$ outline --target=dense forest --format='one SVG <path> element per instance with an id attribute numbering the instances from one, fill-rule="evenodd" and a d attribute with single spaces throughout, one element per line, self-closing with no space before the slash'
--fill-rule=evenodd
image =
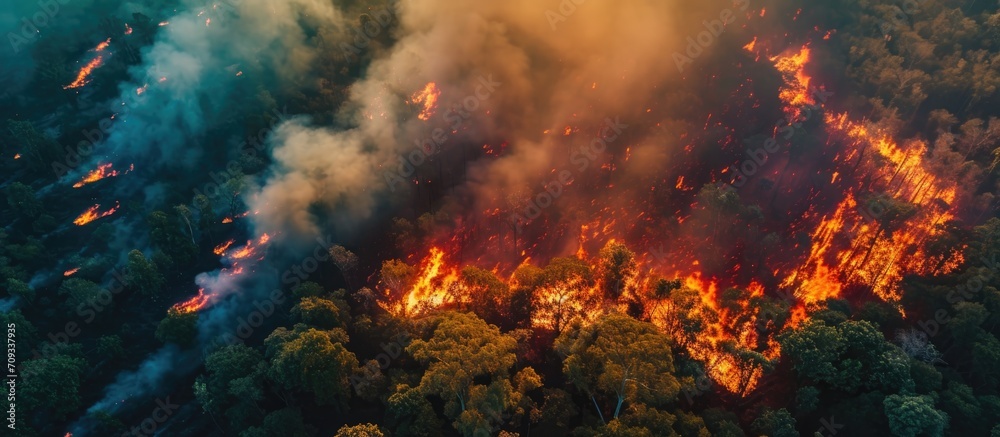
<path id="1" fill-rule="evenodd" d="M 484 2 L 441 0 L 218 0 L 58 1 L 4 5 L 0 14 L 10 47 L 0 49 L 0 226 L 0 316 L 8 332 L 5 435 L 26 436 L 667 436 L 1000 436 L 1000 14 L 998 3 L 967 0 L 718 1 L 695 5 L 680 1 L 642 0 L 618 5 L 573 0 Z"/>

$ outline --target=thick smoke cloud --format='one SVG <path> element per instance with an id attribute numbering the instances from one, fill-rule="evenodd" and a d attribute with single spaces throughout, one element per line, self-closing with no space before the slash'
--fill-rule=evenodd
<path id="1" fill-rule="evenodd" d="M 406 175 L 400 163 L 422 139 L 431 137 L 435 128 L 444 128 L 447 138 L 442 154 L 461 155 L 460 146 L 475 150 L 487 142 L 506 141 L 512 149 L 510 154 L 472 171 L 470 188 L 480 200 L 502 198 L 501 194 L 528 186 L 534 189 L 553 166 L 568 165 L 571 150 L 560 135 L 564 126 L 572 125 L 590 140 L 606 118 L 637 116 L 650 107 L 658 107 L 680 75 L 669 54 L 684 48 L 686 36 L 702 31 L 701 24 L 684 17 L 715 18 L 729 3 L 694 6 L 678 1 L 590 2 L 540 2 L 528 0 L 501 2 L 463 2 L 440 0 L 408 0 L 398 3 L 398 41 L 385 56 L 373 61 L 366 76 L 351 88 L 351 102 L 342 115 L 354 128 L 334 131 L 294 120 L 280 129 L 273 139 L 276 165 L 270 178 L 250 199 L 259 228 L 313 234 L 329 223 L 327 217 L 344 217 L 354 220 L 371 215 L 377 200 L 390 192 L 397 175 Z M 428 121 L 416 117 L 422 107 L 409 99 L 431 81 L 441 90 L 437 111 Z M 484 78 L 500 83 L 487 99 L 477 99 L 470 112 L 461 106 L 477 94 Z M 638 172 L 651 172 L 653 162 L 633 168 Z M 460 125 L 451 123 L 457 113 L 467 115 Z"/>
<path id="2" fill-rule="evenodd" d="M 120 85 L 121 96 L 112 106 L 126 102 L 127 107 L 104 143 L 96 147 L 102 154 L 98 161 L 134 162 L 149 175 L 159 169 L 194 168 L 203 152 L 192 145 L 206 133 L 206 129 L 225 114 L 226 101 L 234 91 L 237 70 L 244 69 L 269 72 L 277 83 L 300 81 L 317 54 L 305 34 L 316 28 L 343 28 L 342 13 L 328 2 L 316 0 L 295 0 L 280 2 L 246 0 L 217 3 L 214 8 L 196 0 L 191 0 L 164 25 L 154 44 L 143 52 L 143 63 L 131 70 L 132 81 Z M 123 407 L 122 401 L 153 394 L 166 389 L 179 376 L 190 373 L 198 366 L 197 349 L 182 351 L 168 345 L 152 355 L 133 371 L 123 372 L 104 390 L 104 398 L 89 408 L 88 413 L 99 411 L 114 413 Z M 246 293 L 248 303 L 256 293 L 268 293 L 274 281 L 255 277 L 254 285 L 241 283 L 228 273 L 216 271 L 200 274 L 195 281 L 217 300 L 238 291 Z M 228 327 L 227 321 L 234 312 L 241 311 L 240 304 L 228 302 L 217 306 L 200 315 L 200 340 L 211 341 Z M 90 418 L 84 417 L 71 427 L 74 435 L 87 436 Z"/>
<path id="3" fill-rule="evenodd" d="M 587 1 L 571 10 L 554 1 L 463 2 L 448 0 L 405 0 L 396 4 L 395 44 L 368 64 L 365 75 L 350 88 L 350 100 L 337 117 L 345 129 L 319 125 L 301 116 L 277 126 L 270 139 L 274 164 L 255 191 L 246 196 L 257 233 L 270 232 L 274 244 L 308 241 L 330 227 L 351 226 L 372 215 L 380 202 L 393 197 L 386 175 L 397 171 L 400 159 L 440 128 L 448 139 L 441 153 L 466 156 L 460 148 L 477 151 L 486 142 L 508 142 L 511 151 L 501 159 L 471 163 L 466 191 L 474 197 L 469 206 L 489 205 L 508 191 L 536 188 L 554 166 L 568 165 L 573 146 L 561 137 L 563 126 L 571 126 L 587 143 L 608 118 L 627 120 L 663 104 L 680 75 L 668 53 L 683 49 L 685 37 L 703 30 L 698 23 L 681 17 L 715 17 L 728 3 L 693 6 L 679 1 L 642 0 L 620 4 Z M 277 84 L 309 82 L 308 72 L 317 55 L 309 35 L 352 26 L 329 2 L 314 0 L 269 1 L 245 0 L 200 14 L 202 3 L 187 1 L 188 9 L 169 19 L 153 46 L 143 52 L 144 63 L 131 71 L 132 81 L 120 86 L 121 98 L 131 105 L 100 149 L 117 161 L 134 162 L 148 170 L 177 167 L 193 169 L 204 152 L 190 145 L 222 116 L 240 70 L 248 68 L 271 72 Z M 188 357 L 165 349 L 132 372 L 122 374 L 90 411 L 118 409 L 116 399 L 155 394 Z M 213 338 L 240 305 L 227 301 L 201 313 L 200 339 Z M 417 116 L 423 108 L 410 97 L 433 81 L 441 91 L 437 109 L 428 121 Z M 246 303 L 265 288 L 247 285 L 241 294 Z M 200 284 L 212 289 L 220 272 L 202 274 Z M 630 165 L 636 173 L 648 173 L 656 163 Z M 85 435 L 85 428 L 78 424 L 75 435 Z M 664 133 L 646 132 L 653 141 Z M 405 199 L 408 190 L 399 190 L 395 195 Z M 138 99 L 136 90 L 145 87 Z"/>
<path id="4" fill-rule="evenodd" d="M 205 134 L 207 128 L 226 114 L 229 100 L 234 98 L 234 84 L 243 68 L 273 75 L 279 82 L 300 80 L 317 54 L 308 42 L 307 29 L 343 26 L 341 13 L 328 2 L 317 0 L 297 0 L 282 2 L 255 0 L 226 1 L 210 4 L 197 0 L 188 0 L 180 7 L 183 12 L 169 19 L 158 35 L 156 43 L 143 52 L 143 65 L 131 69 L 132 81 L 120 85 L 121 99 L 112 103 L 111 111 L 116 111 L 116 105 L 126 105 L 121 122 L 116 123 L 105 144 L 98 149 L 106 155 L 126 162 L 139 160 L 152 170 L 157 166 L 195 168 L 204 152 L 190 144 Z"/>

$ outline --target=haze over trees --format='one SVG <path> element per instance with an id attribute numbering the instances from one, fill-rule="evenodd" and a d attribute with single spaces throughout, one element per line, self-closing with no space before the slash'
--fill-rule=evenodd
<path id="1" fill-rule="evenodd" d="M 154 42 L 186 32 L 194 49 L 213 41 L 192 30 L 243 22 L 221 3 L 185 28 L 168 21 L 190 2 L 162 1 L 68 5 L 8 63 L 25 72 L 0 72 L 18 91 L 0 95 L 0 321 L 15 328 L 17 437 L 121 435 L 146 422 L 161 401 L 180 405 L 156 425 L 159 435 L 338 437 L 423 436 L 802 436 L 1000 436 L 1000 219 L 997 214 L 1000 165 L 1000 12 L 996 2 L 946 0 L 896 2 L 885 0 L 764 1 L 739 17 L 687 70 L 638 109 L 651 134 L 625 133 L 593 173 L 580 172 L 531 224 L 505 221 L 548 185 L 513 186 L 492 193 L 503 208 L 482 208 L 474 195 L 490 161 L 510 152 L 506 137 L 433 156 L 406 178 L 407 190 L 365 202 L 366 216 L 357 223 L 320 204 L 292 212 L 332 236 L 295 242 L 286 228 L 267 236 L 287 245 L 262 243 L 255 195 L 287 163 L 270 136 L 296 133 L 278 119 L 286 112 L 336 134 L 381 114 L 345 115 L 357 95 L 420 114 L 410 95 L 376 100 L 377 93 L 400 93 L 395 83 L 358 84 L 372 70 L 411 75 L 372 60 L 409 48 L 394 45 L 401 32 L 427 23 L 392 18 L 355 59 L 345 61 L 341 33 L 374 28 L 382 7 L 408 7 L 408 2 L 343 1 L 344 26 L 325 26 L 314 13 L 273 18 L 273 31 L 310 49 L 274 55 L 270 47 L 239 47 L 188 60 L 188 50 L 153 51 Z M 891 277 L 899 296 L 885 301 L 872 290 L 887 268 L 845 286 L 837 296 L 807 302 L 804 296 L 824 284 L 787 285 L 788 259 L 810 257 L 824 237 L 836 248 L 860 234 L 870 236 L 851 248 L 862 262 L 887 260 L 887 239 L 911 230 L 914 217 L 947 210 L 896 262 L 928 262 L 933 273 Z M 739 191 L 721 184 L 752 148 L 775 135 L 774 119 L 786 116 L 777 96 L 785 80 L 770 60 L 802 48 L 812 50 L 805 77 L 837 93 L 814 117 L 795 126 L 781 151 L 767 156 L 772 166 Z M 886 158 L 871 147 L 847 150 L 848 139 L 833 134 L 834 113 L 850 113 L 860 127 L 893 139 L 910 155 Z M 107 123 L 150 126 L 142 141 L 118 146 L 146 150 L 147 162 L 95 162 L 111 149 Z M 120 98 L 214 84 L 223 77 L 233 86 L 176 99 L 188 112 L 164 105 L 137 116 Z M 865 220 L 824 233 L 805 225 L 837 214 L 824 204 L 850 177 L 859 194 L 844 214 L 863 215 Z M 598 96 L 607 84 L 574 75 L 568 60 L 526 56 L 509 66 L 522 73 L 554 61 L 569 83 Z M 336 206 L 353 201 L 340 190 L 358 161 L 313 169 L 333 183 L 297 185 L 303 191 L 338 192 Z M 536 136 L 558 137 L 558 160 L 570 159 L 578 137 L 594 137 L 593 126 L 554 126 L 551 133 L 528 123 Z M 448 148 L 513 124 L 507 111 L 497 111 L 494 125 L 468 123 L 446 133 Z M 593 192 L 629 212 L 614 224 L 630 231 L 608 237 L 595 222 Z M 524 29 L 475 17 L 470 27 L 487 29 L 495 47 L 520 44 Z M 166 56 L 192 74 L 159 78 L 148 66 L 152 56 Z M 81 89 L 67 87 L 109 37 L 106 56 Z M 903 180 L 925 190 L 933 178 L 955 182 L 954 192 L 902 195 Z M 868 176 L 920 157 L 925 174 L 901 170 L 881 186 Z M 530 77 L 520 77 L 499 100 L 541 92 Z M 628 81 L 651 60 L 601 66 Z M 831 271 L 843 261 L 831 252 L 819 254 L 812 271 Z M 423 258 L 432 246 L 445 253 L 435 276 Z M 613 101 L 581 109 L 578 114 L 626 111 Z M 656 208 L 641 212 L 619 190 L 630 190 Z M 530 119 L 559 102 L 531 102 L 524 110 Z M 417 284 L 438 300 L 408 305 Z M 681 166 L 702 170 L 701 180 L 675 178 Z M 116 174 L 90 180 L 97 164 L 112 164 Z M 399 126 L 387 121 L 380 133 L 396 144 Z M 820 167 L 841 158 L 853 175 Z M 679 236 L 650 241 L 668 223 Z M 230 62 L 229 52 L 250 53 L 251 62 Z M 642 185 L 621 176 L 626 172 L 642 173 Z M 347 146 L 303 159 L 341 155 Z M 9 5 L 18 15 L 35 1 Z M 549 179 L 563 169 L 554 157 Z M 468 237 L 478 231 L 490 245 Z M 88 212 L 93 222 L 73 224 Z M 362 153 L 375 146 L 358 140 Z"/>

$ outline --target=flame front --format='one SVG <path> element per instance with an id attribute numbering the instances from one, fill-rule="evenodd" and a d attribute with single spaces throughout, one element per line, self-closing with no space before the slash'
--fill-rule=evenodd
<path id="1" fill-rule="evenodd" d="M 94 220 L 112 215 L 119 209 L 119 205 L 116 201 L 116 206 L 104 212 L 99 212 L 100 204 L 96 204 L 87 210 L 75 219 L 73 223 L 78 226 L 82 226 L 94 221 Z"/>
<path id="2" fill-rule="evenodd" d="M 263 260 L 262 247 L 270 241 L 271 235 L 264 233 L 255 240 L 248 240 L 246 245 L 235 248 L 230 248 L 234 245 L 234 240 L 227 241 L 216 246 L 212 251 L 219 256 L 229 265 L 219 271 L 220 277 L 224 277 L 228 280 L 242 276 L 258 262 Z M 211 305 L 220 298 L 219 290 L 211 288 L 199 288 L 198 294 L 187 300 L 173 306 L 174 310 L 184 313 L 197 312 Z"/>
<path id="3" fill-rule="evenodd" d="M 98 53 L 98 54 L 80 69 L 74 81 L 68 85 L 64 86 L 63 89 L 72 89 L 79 88 L 89 83 L 89 77 L 95 70 L 103 65 L 104 61 L 104 57 L 100 53 L 104 51 L 110 44 L 111 38 L 109 38 L 97 45 L 92 51 Z"/>
<path id="4" fill-rule="evenodd" d="M 80 188 L 88 184 L 93 183 L 106 178 L 119 176 L 121 174 L 117 170 L 113 170 L 111 162 L 99 166 L 98 168 L 89 172 L 78 182 L 73 185 L 73 188 Z M 130 165 L 129 169 L 123 173 L 127 173 L 134 169 L 134 166 Z"/>
<path id="5" fill-rule="evenodd" d="M 443 251 L 436 247 L 432 247 L 427 258 L 423 261 L 416 281 L 406 296 L 405 310 L 407 314 L 416 314 L 422 309 L 437 307 L 452 300 L 448 292 L 458 281 L 458 272 L 455 268 L 446 265 Z"/>
<path id="6" fill-rule="evenodd" d="M 207 305 L 209 301 L 209 296 L 205 294 L 204 289 L 199 289 L 197 295 L 183 302 L 177 304 L 173 306 L 173 309 L 181 313 L 189 313 L 199 311 Z"/>
<path id="7" fill-rule="evenodd" d="M 870 290 L 872 295 L 890 302 L 899 298 L 898 282 L 907 274 L 938 274 L 950 272 L 962 261 L 960 249 L 944 255 L 926 253 L 925 244 L 942 233 L 941 225 L 956 217 L 957 185 L 932 175 L 923 161 L 929 147 L 920 141 L 898 144 L 889 133 L 877 130 L 866 121 L 853 119 L 847 114 L 824 115 L 830 172 L 824 179 L 836 189 L 810 193 L 811 206 L 800 218 L 790 219 L 790 227 L 810 237 L 808 246 L 767 257 L 772 271 L 768 278 L 743 273 L 739 257 L 726 260 L 728 267 L 703 267 L 697 247 L 714 245 L 714 234 L 700 241 L 697 231 L 688 235 L 651 237 L 648 230 L 664 226 L 653 203 L 598 207 L 592 219 L 581 224 L 574 255 L 598 269 L 595 249 L 617 239 L 646 250 L 636 255 L 639 273 L 626 288 L 632 290 L 647 290 L 653 278 L 681 278 L 682 289 L 695 292 L 699 300 L 685 311 L 703 322 L 702 332 L 682 344 L 691 356 L 703 363 L 710 377 L 731 392 L 743 396 L 754 389 L 763 373 L 763 366 L 747 362 L 741 351 L 755 352 L 772 361 L 780 357 L 780 348 L 774 336 L 777 329 L 769 319 L 759 320 L 771 330 L 759 330 L 757 308 L 751 305 L 751 300 L 774 295 L 790 299 L 790 319 L 783 327 L 792 327 L 806 319 L 811 305 L 842 296 L 848 287 Z M 457 227 L 449 240 L 432 242 L 420 261 L 414 281 L 398 302 L 388 302 L 385 308 L 413 316 L 441 307 L 463 306 L 469 298 L 463 288 L 460 265 L 450 263 L 447 254 L 463 253 L 464 240 L 475 238 L 476 227 Z M 532 327 L 550 329 L 555 325 L 554 315 L 537 308 L 567 306 L 589 321 L 606 311 L 627 311 L 626 298 L 591 306 L 604 294 L 598 287 L 576 280 L 559 286 L 535 289 Z M 785 81 L 778 91 L 789 121 L 806 117 L 805 106 L 813 113 L 826 111 L 814 78 L 806 72 L 812 53 L 808 44 L 787 54 L 768 58 Z M 539 243 L 550 236 L 548 231 L 533 237 L 535 241 L 519 242 L 487 232 L 492 249 L 516 248 L 519 258 L 498 269 L 506 273 L 540 251 Z M 648 295 L 631 297 L 643 303 L 644 316 L 674 337 L 684 328 L 672 320 L 674 308 L 651 301 Z M 689 192 L 700 183 L 694 174 L 680 174 L 666 180 L 678 192 Z M 676 211 L 671 224 L 680 225 L 705 206 L 696 201 L 689 206 L 692 212 Z M 766 54 L 767 42 L 755 38 L 744 49 Z M 871 208 L 892 201 L 887 207 L 913 213 L 878 212 Z M 722 305 L 723 293 L 738 294 L 738 302 Z M 490 220 L 501 215 L 499 208 L 482 212 Z M 562 228 L 549 230 L 565 238 L 574 231 Z M 579 130 L 569 125 L 560 132 L 570 135 Z M 671 253 L 655 253 L 668 243 Z M 481 257 L 469 264 L 484 264 Z M 507 285 L 516 286 L 512 277 Z"/>

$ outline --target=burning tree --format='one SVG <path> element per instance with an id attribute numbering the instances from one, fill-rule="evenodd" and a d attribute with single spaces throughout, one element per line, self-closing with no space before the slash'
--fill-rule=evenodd
<path id="1" fill-rule="evenodd" d="M 589 264 L 575 257 L 555 258 L 544 268 L 538 277 L 538 283 L 534 293 L 535 310 L 534 315 L 534 324 L 561 333 L 565 325 L 574 318 L 594 314 L 592 310 L 598 307 L 601 297 L 596 289 L 593 271 Z"/>
<path id="2" fill-rule="evenodd" d="M 606 299 L 612 302 L 617 302 L 623 295 L 631 299 L 636 299 L 638 269 L 638 265 L 635 259 L 635 254 L 622 243 L 610 240 L 598 254 L 597 271 L 597 276 Z"/>
<path id="3" fill-rule="evenodd" d="M 411 285 L 416 272 L 414 268 L 408 264 L 397 259 L 383 261 L 380 273 L 380 277 L 381 283 L 384 287 L 386 296 L 390 302 L 400 302 L 404 297 L 406 292 Z"/>
<path id="4" fill-rule="evenodd" d="M 462 300 L 467 302 L 466 307 L 470 310 L 484 319 L 487 323 L 498 326 L 505 326 L 512 320 L 511 307 L 511 288 L 492 272 L 472 266 L 466 266 L 460 273 L 458 284 L 462 294 Z"/>

